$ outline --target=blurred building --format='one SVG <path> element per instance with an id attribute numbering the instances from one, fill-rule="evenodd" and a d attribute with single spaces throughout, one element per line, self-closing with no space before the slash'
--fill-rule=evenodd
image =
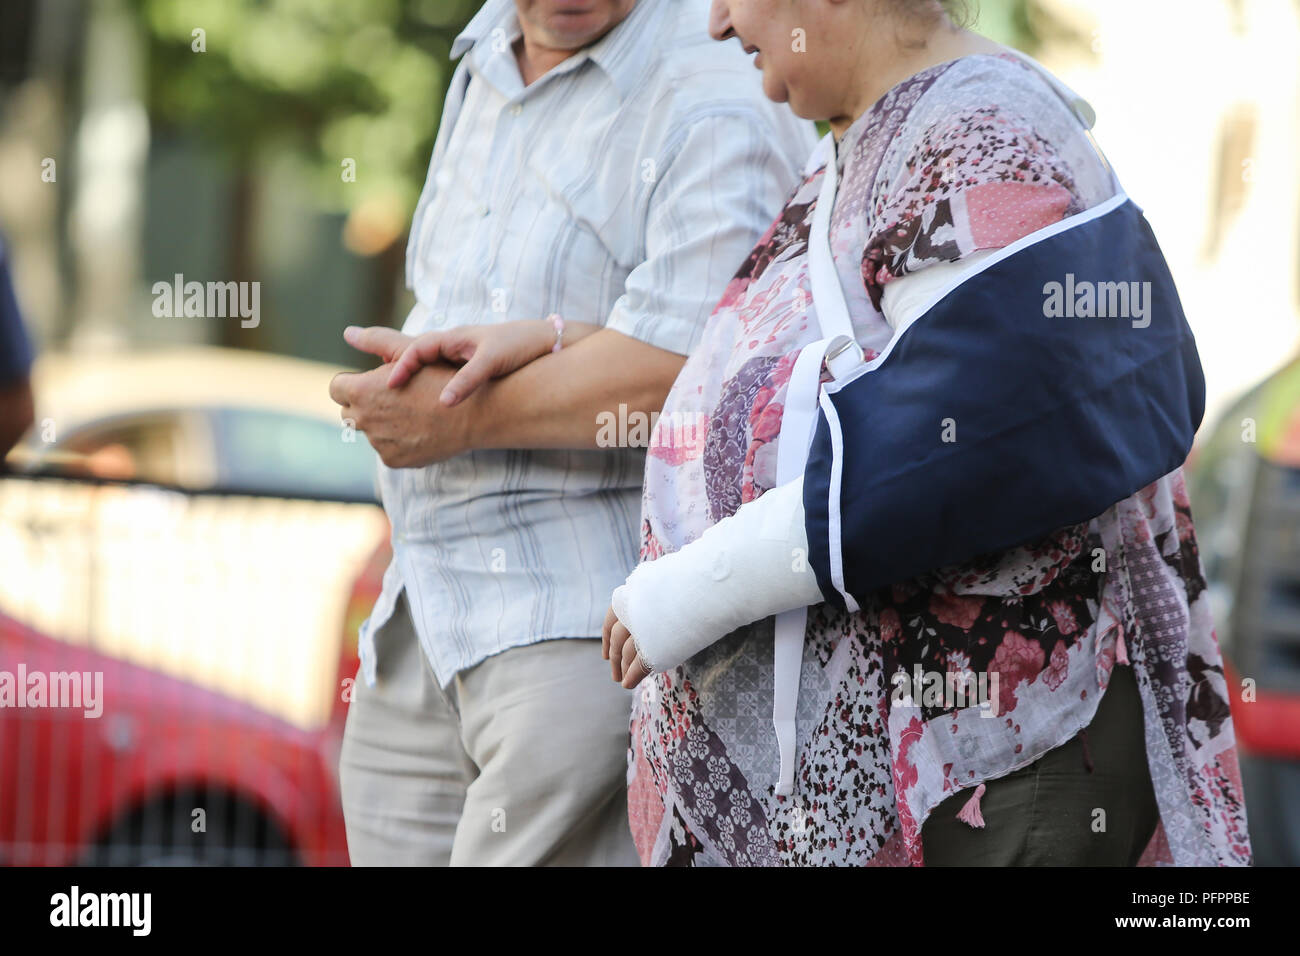
<path id="1" fill-rule="evenodd" d="M 1300 69 L 1300 4 L 1292 0 L 1183 0 L 1177 4 L 1112 0 L 1037 0 L 1031 7 L 1042 43 L 1037 56 L 1090 101 L 1099 113 L 1096 133 L 1133 199 L 1146 211 L 1175 275 L 1206 373 L 1208 393 L 1207 422 L 1212 422 L 1228 401 L 1291 359 L 1300 343 Z"/>
<path id="2" fill-rule="evenodd" d="M 340 340 L 344 326 L 399 321 L 408 306 L 401 280 L 406 224 L 423 178 L 449 72 L 449 43 L 477 6 L 472 0 L 409 0 L 374 8 L 332 0 L 311 5 L 205 0 L 6 0 L 0 13 L 0 222 L 11 237 L 20 294 L 37 338 L 48 347 L 77 351 L 202 342 L 343 363 L 356 357 Z M 189 280 L 260 282 L 262 322 L 248 328 L 222 321 L 160 318 L 152 314 L 152 285 L 180 274 Z"/>

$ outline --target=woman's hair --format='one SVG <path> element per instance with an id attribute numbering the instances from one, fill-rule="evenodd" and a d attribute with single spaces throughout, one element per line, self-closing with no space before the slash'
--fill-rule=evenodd
<path id="1" fill-rule="evenodd" d="M 968 27 L 974 20 L 974 0 L 890 0 L 900 15 L 912 18 L 934 18 L 941 11 L 947 14 L 950 20 L 958 27 Z"/>
<path id="2" fill-rule="evenodd" d="M 962 27 L 969 26 L 976 18 L 976 0 L 941 0 L 942 5 L 955 25 Z"/>

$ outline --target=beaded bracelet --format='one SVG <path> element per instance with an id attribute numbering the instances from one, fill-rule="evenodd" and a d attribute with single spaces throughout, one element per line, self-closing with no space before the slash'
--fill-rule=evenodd
<path id="1" fill-rule="evenodd" d="M 563 343 L 563 336 L 565 324 L 563 318 L 557 313 L 551 313 L 546 320 L 555 328 L 555 341 L 550 352 L 555 353 L 561 350 Z"/>

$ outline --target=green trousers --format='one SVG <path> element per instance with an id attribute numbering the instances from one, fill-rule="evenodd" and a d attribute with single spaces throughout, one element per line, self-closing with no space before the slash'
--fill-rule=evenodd
<path id="1" fill-rule="evenodd" d="M 976 830 L 956 817 L 973 793 L 967 788 L 938 805 L 922 826 L 922 847 L 926 866 L 1135 866 L 1160 820 L 1146 757 L 1141 700 L 1131 666 L 1117 666 L 1088 729 L 1025 768 L 987 783 L 980 805 L 985 827 Z"/>

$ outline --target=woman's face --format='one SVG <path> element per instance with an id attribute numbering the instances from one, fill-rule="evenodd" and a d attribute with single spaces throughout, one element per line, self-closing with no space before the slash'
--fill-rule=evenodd
<path id="1" fill-rule="evenodd" d="M 710 19 L 710 35 L 719 41 L 736 35 L 747 52 L 756 53 L 754 65 L 762 71 L 764 94 L 776 102 L 787 102 L 796 114 L 807 119 L 827 119 L 837 115 L 854 62 L 861 52 L 866 3 L 841 0 L 713 0 Z"/>

